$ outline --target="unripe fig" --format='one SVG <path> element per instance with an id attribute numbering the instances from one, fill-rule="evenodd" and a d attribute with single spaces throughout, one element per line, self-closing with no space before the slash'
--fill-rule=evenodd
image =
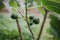
<path id="1" fill-rule="evenodd" d="M 34 19 L 33 20 L 34 25 L 35 24 L 39 24 L 39 20 L 40 19 L 36 18 Z"/>
<path id="2" fill-rule="evenodd" d="M 19 17 L 15 14 L 12 14 L 11 17 L 13 19 L 17 19 Z"/>
<path id="3" fill-rule="evenodd" d="M 33 22 L 30 22 L 30 26 L 34 25 L 33 24 Z"/>
<path id="4" fill-rule="evenodd" d="M 30 20 L 34 19 L 34 16 L 30 16 L 29 18 Z"/>

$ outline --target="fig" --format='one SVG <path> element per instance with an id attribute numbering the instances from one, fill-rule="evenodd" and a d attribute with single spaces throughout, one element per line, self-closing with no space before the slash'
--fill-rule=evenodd
<path id="1" fill-rule="evenodd" d="M 17 14 L 12 14 L 11 17 L 13 19 L 17 19 L 18 18 Z"/>
<path id="2" fill-rule="evenodd" d="M 35 24 L 39 24 L 39 20 L 40 19 L 36 18 L 34 19 L 33 20 L 34 25 Z"/>
<path id="3" fill-rule="evenodd" d="M 34 16 L 30 16 L 29 18 L 30 20 L 34 19 Z"/>
<path id="4" fill-rule="evenodd" d="M 32 20 L 31 22 L 30 20 L 30 26 L 34 25 L 33 24 Z"/>

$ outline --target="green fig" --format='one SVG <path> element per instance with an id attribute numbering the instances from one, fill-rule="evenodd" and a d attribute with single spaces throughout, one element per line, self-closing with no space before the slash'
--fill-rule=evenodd
<path id="1" fill-rule="evenodd" d="M 39 24 L 39 20 L 40 19 L 36 18 L 34 19 L 33 20 L 34 25 L 35 24 Z"/>
<path id="2" fill-rule="evenodd" d="M 29 18 L 30 20 L 34 19 L 34 16 L 30 16 Z"/>
<path id="3" fill-rule="evenodd" d="M 34 25 L 33 24 L 33 22 L 30 22 L 30 26 Z"/>
<path id="4" fill-rule="evenodd" d="M 15 14 L 12 14 L 11 17 L 13 19 L 17 19 L 19 17 Z"/>

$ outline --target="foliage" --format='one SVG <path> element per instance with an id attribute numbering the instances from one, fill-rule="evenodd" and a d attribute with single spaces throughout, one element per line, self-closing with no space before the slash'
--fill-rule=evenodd
<path id="1" fill-rule="evenodd" d="M 19 40 L 19 34 L 16 24 L 15 20 L 12 20 L 9 15 L 4 14 L 0 14 L 0 40 Z M 23 32 L 23 36 L 24 40 L 33 40 L 31 35 L 30 32 L 29 32 L 24 29 L 28 29 L 24 27 Z"/>
<path id="2" fill-rule="evenodd" d="M 60 8 L 60 3 L 54 1 L 48 0 L 36 0 L 36 1 L 38 5 L 38 6 L 42 7 L 40 6 L 47 8 L 45 9 L 49 10 L 53 12 L 57 12 L 56 13 L 60 14 L 60 10 L 59 12 Z M 42 13 L 45 11 L 42 9 L 43 12 Z M 42 8 L 37 7 L 40 9 Z M 40 5 L 39 6 L 39 4 L 40 4 Z"/>
<path id="3" fill-rule="evenodd" d="M 55 2 L 51 1 L 43 1 L 43 5 L 49 10 L 57 13 L 60 14 L 60 10 L 59 12 L 60 8 L 60 3 Z"/>
<path id="4" fill-rule="evenodd" d="M 53 35 L 55 40 L 59 40 L 60 38 L 60 17 L 59 19 L 58 15 L 54 14 L 50 14 L 51 21 L 50 22 L 51 27 L 48 29 L 50 30 L 49 33 Z"/>
<path id="5" fill-rule="evenodd" d="M 0 0 L 0 4 L 1 3 L 5 0 Z"/>
<path id="6" fill-rule="evenodd" d="M 0 4 L 0 10 L 2 10 L 5 6 L 1 1 Z"/>
<path id="7" fill-rule="evenodd" d="M 19 33 L 15 30 L 9 31 L 8 29 L 4 30 L 1 30 L 0 28 L 0 40 L 15 40 L 13 39 L 18 40 L 19 38 L 19 37 L 17 33 Z"/>
<path id="8" fill-rule="evenodd" d="M 10 0 L 9 5 L 13 8 L 11 9 L 15 9 L 20 7 L 20 5 L 17 0 Z"/>

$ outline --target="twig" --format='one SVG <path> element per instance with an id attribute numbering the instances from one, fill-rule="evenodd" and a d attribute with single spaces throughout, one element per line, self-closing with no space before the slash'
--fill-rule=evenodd
<path id="1" fill-rule="evenodd" d="M 31 30 L 29 20 L 28 22 L 27 11 L 27 3 L 25 3 L 25 7 L 26 15 L 26 19 L 25 19 L 27 23 L 29 30 L 31 33 L 33 38 L 35 38 L 34 35 L 33 31 Z"/>
<path id="2" fill-rule="evenodd" d="M 23 16 L 21 17 L 25 17 L 22 15 L 22 11 L 21 13 L 17 8 L 18 12 Z"/>
<path id="3" fill-rule="evenodd" d="M 16 21 L 19 33 L 20 37 L 20 40 L 23 40 L 21 28 L 19 22 L 18 18 L 17 17 Z"/>
<path id="4" fill-rule="evenodd" d="M 44 8 L 45 12 L 45 15 L 42 23 L 41 28 L 39 32 L 37 40 L 38 40 L 42 37 L 41 36 L 44 26 L 47 16 L 48 12 L 47 9 Z"/>

